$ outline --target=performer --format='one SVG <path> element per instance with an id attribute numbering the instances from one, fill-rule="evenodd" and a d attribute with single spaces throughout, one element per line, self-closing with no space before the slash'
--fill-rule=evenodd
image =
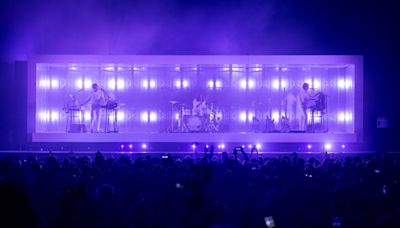
<path id="1" fill-rule="evenodd" d="M 307 103 L 310 98 L 310 96 L 308 92 L 309 88 L 309 84 L 307 83 L 303 83 L 302 88 L 302 90 L 298 93 L 297 97 L 297 101 L 298 107 L 297 107 L 299 123 L 299 130 L 302 131 L 306 131 L 307 121 Z"/>
<path id="2" fill-rule="evenodd" d="M 83 103 L 81 104 L 82 106 L 87 104 L 87 103 L 91 101 L 91 132 L 98 132 L 100 129 L 100 123 L 101 109 L 101 105 L 105 102 L 105 98 L 104 91 L 101 87 L 100 90 L 98 84 L 94 83 L 92 86 L 93 91 L 89 98 Z"/>
<path id="3" fill-rule="evenodd" d="M 303 83 L 301 91 L 298 93 L 297 98 L 297 112 L 299 120 L 299 130 L 302 131 L 306 131 L 307 129 L 307 121 L 308 123 L 307 114 L 307 109 L 310 105 L 310 102 L 315 102 L 315 97 L 319 95 L 318 94 L 312 95 L 309 93 L 309 84 L 307 83 Z"/>
<path id="4" fill-rule="evenodd" d="M 296 119 L 296 109 L 297 99 L 296 95 L 297 93 L 293 88 L 291 92 L 290 90 L 286 95 L 284 99 L 284 103 L 285 115 L 286 119 L 289 121 L 289 125 L 291 125 L 290 121 L 291 122 Z"/>
<path id="5" fill-rule="evenodd" d="M 204 115 L 203 111 L 206 106 L 206 102 L 202 95 L 200 94 L 198 94 L 197 99 L 196 97 L 193 101 L 192 115 L 202 116 Z"/>

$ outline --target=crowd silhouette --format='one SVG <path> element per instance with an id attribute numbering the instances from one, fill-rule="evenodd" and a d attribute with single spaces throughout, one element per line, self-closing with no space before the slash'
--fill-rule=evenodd
<path id="1" fill-rule="evenodd" d="M 191 155 L 177 155 L 165 154 L 161 156 L 140 154 L 106 156 L 98 152 L 91 155 L 78 155 L 58 156 L 51 153 L 44 157 L 7 155 L 0 158 L 0 227 L 215 227 L 395 227 L 400 227 L 399 219 L 400 213 L 400 163 L 396 156 L 383 155 L 367 156 L 333 156 L 328 154 L 315 158 L 295 154 L 272 157 L 246 154 L 239 149 L 232 153 Z"/>

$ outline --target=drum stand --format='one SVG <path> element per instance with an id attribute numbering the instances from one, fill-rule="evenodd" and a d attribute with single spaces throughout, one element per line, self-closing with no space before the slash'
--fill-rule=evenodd
<path id="1" fill-rule="evenodd" d="M 176 101 L 169 101 L 169 102 L 171 105 L 171 125 L 168 131 L 169 132 L 173 133 L 176 132 L 182 132 L 184 131 L 183 120 L 183 106 L 179 108 L 178 118 L 176 118 L 175 112 L 175 108 L 177 104 L 180 104 Z"/>
<path id="2" fill-rule="evenodd" d="M 82 117 L 83 117 L 81 108 L 76 107 L 69 107 L 65 109 L 66 114 L 67 113 L 66 132 L 69 133 L 82 133 L 86 132 L 86 129 L 82 122 Z"/>
<path id="3" fill-rule="evenodd" d="M 205 131 L 210 132 L 218 132 L 219 130 L 217 122 L 217 114 L 215 110 L 212 110 L 212 117 L 213 117 L 212 119 L 208 118 L 209 120 L 206 124 L 208 125 L 205 127 Z"/>
<path id="4" fill-rule="evenodd" d="M 327 112 L 326 110 L 327 108 L 327 101 L 325 98 L 325 102 L 321 108 L 321 106 L 316 108 L 310 108 L 310 114 L 311 118 L 310 127 L 311 128 L 310 131 L 311 133 L 315 133 L 317 131 L 322 132 L 326 132 L 327 130 L 325 117 Z M 317 129 L 315 122 L 316 119 L 319 119 L 319 126 Z"/>
<path id="5" fill-rule="evenodd" d="M 175 113 L 175 104 L 176 106 L 177 102 L 170 102 L 171 104 L 171 124 L 169 132 L 185 132 L 187 131 L 187 127 L 184 122 L 184 106 L 179 107 L 179 112 L 178 114 L 179 118 L 176 118 Z"/>
<path id="6" fill-rule="evenodd" d="M 178 124 L 179 130 L 180 132 L 184 132 L 188 130 L 188 129 L 184 122 L 184 115 L 183 117 L 184 111 L 184 107 L 182 107 L 184 106 L 180 107 L 179 120 L 179 126 Z"/>
<path id="7" fill-rule="evenodd" d="M 105 117 L 104 132 L 109 133 L 114 133 L 118 132 L 117 127 L 117 109 L 115 108 L 105 108 Z M 113 118 L 112 124 L 112 128 L 111 130 L 110 123 L 110 117 Z"/>

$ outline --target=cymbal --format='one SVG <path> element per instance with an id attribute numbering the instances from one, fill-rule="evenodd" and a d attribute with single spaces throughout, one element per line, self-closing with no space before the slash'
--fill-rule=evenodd
<path id="1" fill-rule="evenodd" d="M 172 101 L 167 101 L 170 103 L 174 105 L 175 104 L 179 103 L 180 102 L 176 101 L 170 100 Z"/>
<path id="2" fill-rule="evenodd" d="M 179 105 L 179 106 L 183 107 L 187 108 L 185 107 L 189 107 L 189 106 L 183 103 L 182 103 L 180 104 Z"/>

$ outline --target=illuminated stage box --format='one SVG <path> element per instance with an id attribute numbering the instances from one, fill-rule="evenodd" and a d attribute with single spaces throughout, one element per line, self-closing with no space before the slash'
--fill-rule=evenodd
<path id="1" fill-rule="evenodd" d="M 328 140 L 334 142 L 360 142 L 362 138 L 362 120 L 363 62 L 360 56 L 293 55 L 253 56 L 150 56 L 44 55 L 30 57 L 28 84 L 29 89 L 28 128 L 34 142 L 223 142 L 324 142 Z M 100 114 L 100 127 L 92 134 L 90 102 L 82 105 L 91 95 L 94 82 L 104 91 L 104 98 Z M 301 128 L 302 105 L 298 98 L 304 83 L 310 84 L 308 94 L 316 97 L 306 103 L 307 122 L 305 130 Z M 200 94 L 206 100 L 200 112 L 193 113 L 193 102 Z"/>

